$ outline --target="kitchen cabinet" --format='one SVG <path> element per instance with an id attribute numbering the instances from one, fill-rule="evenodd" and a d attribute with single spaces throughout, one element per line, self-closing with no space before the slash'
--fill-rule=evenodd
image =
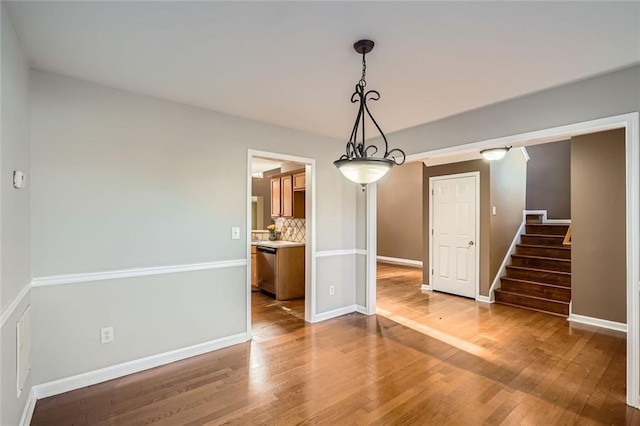
<path id="1" fill-rule="evenodd" d="M 257 252 L 258 288 L 275 296 L 276 300 L 287 300 L 305 297 L 305 246 L 285 247 L 280 247 L 276 248 L 258 245 Z"/>
<path id="2" fill-rule="evenodd" d="M 305 218 L 305 191 L 306 185 L 305 180 L 305 172 L 297 171 L 274 176 L 271 179 L 271 216 L 275 218 L 279 217 L 288 218 Z"/>
<path id="3" fill-rule="evenodd" d="M 271 217 L 281 217 L 281 181 L 280 177 L 271 179 Z"/>
<path id="4" fill-rule="evenodd" d="M 281 217 L 294 217 L 293 206 L 293 179 L 292 175 L 281 176 Z"/>
<path id="5" fill-rule="evenodd" d="M 296 191 L 305 191 L 306 187 L 306 175 L 304 171 L 303 172 L 295 173 L 293 176 L 293 190 Z"/>

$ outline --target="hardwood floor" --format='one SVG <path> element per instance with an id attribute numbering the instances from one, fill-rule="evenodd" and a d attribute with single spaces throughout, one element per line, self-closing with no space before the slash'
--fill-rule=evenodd
<path id="1" fill-rule="evenodd" d="M 33 425 L 136 425 L 271 424 L 276 425 L 307 424 L 356 425 L 379 424 L 463 425 L 640 424 L 640 411 L 625 406 L 625 338 L 624 334 L 570 326 L 564 318 L 507 306 L 489 305 L 458 297 L 420 291 L 421 273 L 418 269 L 379 265 L 378 295 L 379 315 L 369 317 L 355 313 L 312 325 L 278 306 L 256 297 L 253 301 L 254 341 L 39 401 L 33 417 Z"/>

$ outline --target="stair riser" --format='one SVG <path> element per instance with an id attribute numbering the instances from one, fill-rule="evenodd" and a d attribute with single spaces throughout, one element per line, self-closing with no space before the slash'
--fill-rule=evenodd
<path id="1" fill-rule="evenodd" d="M 536 236 L 526 235 L 521 236 L 521 244 L 534 245 L 557 246 L 562 246 L 564 237 L 559 235 L 557 238 L 549 237 Z"/>
<path id="2" fill-rule="evenodd" d="M 545 257 L 550 257 L 564 259 L 571 259 L 571 250 L 560 248 L 552 248 L 546 247 L 542 248 L 534 247 L 522 247 L 518 246 L 516 249 L 516 254 L 536 256 Z"/>
<path id="3" fill-rule="evenodd" d="M 541 224 L 542 222 L 542 215 L 526 215 L 526 223 L 529 224 Z"/>
<path id="4" fill-rule="evenodd" d="M 540 225 L 532 224 L 526 224 L 526 233 L 529 234 L 554 235 L 562 235 L 564 236 L 567 232 L 569 225 L 556 225 L 544 224 Z"/>
<path id="5" fill-rule="evenodd" d="M 560 260 L 548 259 L 523 258 L 512 256 L 512 266 L 520 266 L 553 271 L 571 272 L 571 262 L 564 262 Z"/>
<path id="6" fill-rule="evenodd" d="M 527 283 L 518 282 L 503 278 L 501 281 L 501 289 L 506 291 L 551 299 L 559 301 L 568 302 L 571 300 L 571 292 L 570 288 L 557 288 Z"/>
<path id="7" fill-rule="evenodd" d="M 544 311 L 562 315 L 568 316 L 568 305 L 560 303 L 558 303 L 536 299 L 531 299 L 524 297 L 503 293 L 495 292 L 496 301 L 520 306 Z"/>
<path id="8" fill-rule="evenodd" d="M 550 271 L 540 272 L 536 271 L 522 270 L 511 268 L 508 265 L 506 269 L 507 273 L 507 277 L 524 280 L 545 283 L 558 285 L 562 285 L 567 287 L 571 287 L 571 276 L 563 274 L 556 274 Z"/>

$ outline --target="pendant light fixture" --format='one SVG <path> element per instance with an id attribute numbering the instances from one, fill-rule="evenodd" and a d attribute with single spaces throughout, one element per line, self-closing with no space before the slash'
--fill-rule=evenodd
<path id="1" fill-rule="evenodd" d="M 480 153 L 483 157 L 485 159 L 489 161 L 499 160 L 502 159 L 511 148 L 512 147 L 499 147 L 497 148 L 493 148 L 481 150 Z"/>
<path id="2" fill-rule="evenodd" d="M 374 48 L 374 42 L 370 40 L 359 40 L 354 45 L 355 51 L 362 55 L 362 75 L 351 98 L 351 103 L 359 103 L 359 108 L 349 141 L 346 145 L 346 153 L 333 163 L 349 180 L 364 185 L 375 182 L 384 176 L 391 167 L 404 164 L 406 158 L 405 153 L 398 148 L 389 150 L 386 137 L 367 106 L 367 101 L 376 101 L 380 99 L 380 92 L 373 90 L 365 91 L 366 83 L 366 61 L 365 56 Z M 384 152 L 381 152 L 382 156 L 374 156 L 379 150 L 376 145 L 365 145 L 365 120 L 367 115 L 382 137 L 384 144 Z"/>

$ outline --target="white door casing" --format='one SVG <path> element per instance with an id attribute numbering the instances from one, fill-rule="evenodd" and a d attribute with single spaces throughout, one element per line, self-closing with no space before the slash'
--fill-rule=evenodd
<path id="1" fill-rule="evenodd" d="M 431 259 L 431 287 L 435 290 L 472 298 L 476 298 L 478 281 L 476 264 L 478 251 L 477 247 L 478 227 L 477 219 L 479 194 L 477 190 L 479 177 L 479 173 L 465 173 L 465 174 L 442 176 L 430 178 L 430 184 L 431 194 L 429 206 L 432 235 L 430 247 Z"/>

